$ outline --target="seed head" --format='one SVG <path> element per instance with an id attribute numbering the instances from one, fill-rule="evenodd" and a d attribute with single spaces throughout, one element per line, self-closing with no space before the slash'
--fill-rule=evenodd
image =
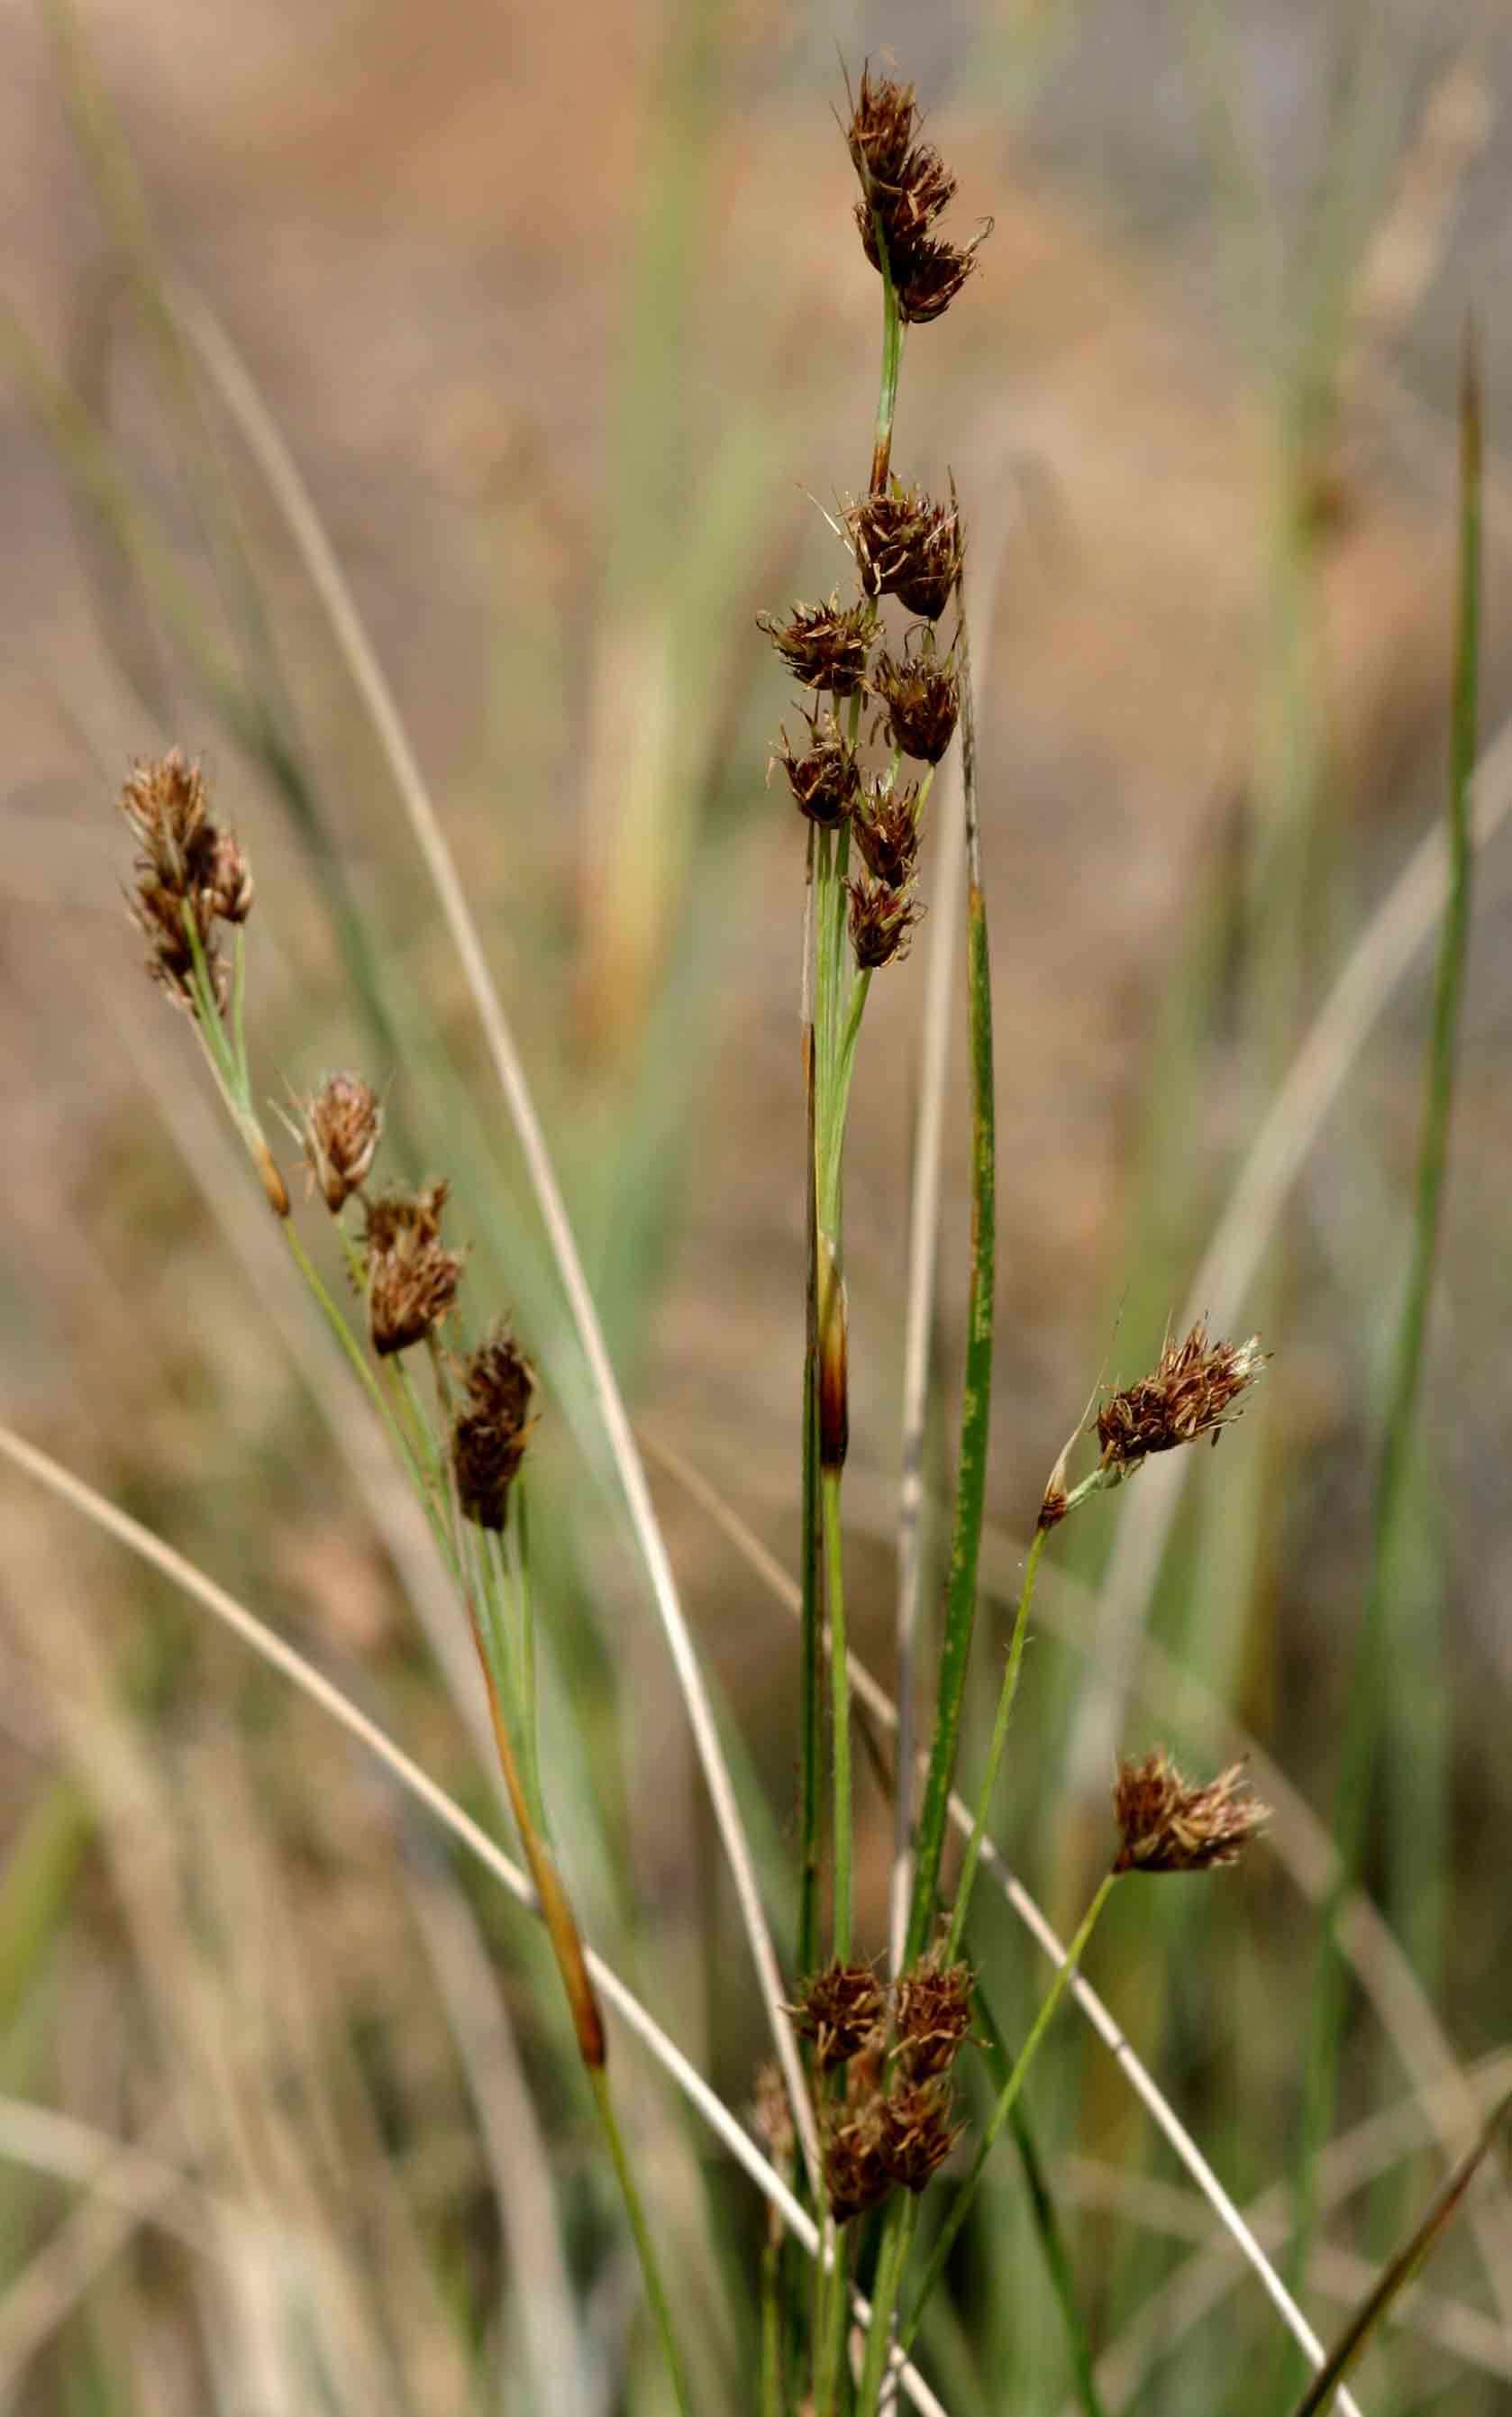
<path id="1" fill-rule="evenodd" d="M 869 1965 L 834 1963 L 803 1984 L 798 2003 L 786 2009 L 799 2036 L 813 2041 L 819 2070 L 824 2074 L 845 2063 L 869 2046 L 885 2014 L 885 1993 Z"/>
<path id="2" fill-rule="evenodd" d="M 853 831 L 856 845 L 869 872 L 888 889 L 904 890 L 914 876 L 919 844 L 917 783 L 910 783 L 900 790 L 869 780 L 854 815 Z"/>
<path id="3" fill-rule="evenodd" d="M 951 664 L 929 651 L 897 660 L 885 651 L 880 657 L 869 683 L 874 694 L 885 707 L 893 745 L 916 760 L 937 765 L 948 749 L 959 718 L 960 700 L 959 676 Z"/>
<path id="4" fill-rule="evenodd" d="M 844 512 L 844 523 L 865 594 L 873 597 L 895 596 L 907 611 L 933 622 L 944 613 L 962 570 L 964 544 L 953 481 L 949 506 L 933 502 L 923 491 L 903 487 L 895 478 L 888 488 L 853 502 Z"/>
<path id="5" fill-rule="evenodd" d="M 484 1529 L 502 1533 L 507 1524 L 509 1489 L 522 1460 L 534 1421 L 530 1414 L 535 1372 L 507 1331 L 499 1326 L 470 1358 L 461 1373 L 468 1404 L 453 1421 L 451 1451 L 462 1515 Z"/>
<path id="6" fill-rule="evenodd" d="M 301 1102 L 305 1155 L 310 1178 L 318 1186 L 332 1215 L 339 1214 L 347 1200 L 367 1180 L 382 1132 L 384 1113 L 375 1093 L 359 1074 L 340 1072 L 326 1078 L 313 1097 Z"/>
<path id="7" fill-rule="evenodd" d="M 1204 1321 L 1199 1320 L 1180 1345 L 1167 1337 L 1155 1372 L 1131 1387 L 1111 1395 L 1095 1421 L 1105 1466 L 1126 1474 L 1148 1456 L 1211 1435 L 1214 1442 L 1234 1413 L 1231 1406 L 1260 1373 L 1265 1358 L 1255 1336 L 1244 1344 L 1210 1343 Z"/>
<path id="8" fill-rule="evenodd" d="M 129 903 L 132 919 L 148 944 L 147 965 L 155 980 L 181 1006 L 192 1008 L 195 952 L 186 918 L 192 918 L 194 932 L 218 1006 L 224 1007 L 229 988 L 228 972 L 216 946 L 214 913 L 204 889 L 184 889 L 139 868 L 136 883 Z"/>
<path id="9" fill-rule="evenodd" d="M 894 890 L 882 881 L 849 880 L 846 884 L 850 899 L 849 930 L 857 965 L 872 971 L 908 955 L 911 931 L 920 915 L 909 892 Z"/>
<path id="10" fill-rule="evenodd" d="M 1196 1871 L 1233 1862 L 1269 1817 L 1268 1808 L 1251 1796 L 1240 1764 L 1233 1765 L 1204 1787 L 1189 1787 L 1165 1751 L 1158 1748 L 1140 1761 L 1119 1761 L 1112 1801 L 1123 1843 L 1112 1868 L 1119 1873 L 1137 1870 L 1151 1873 Z"/>
<path id="11" fill-rule="evenodd" d="M 837 698 L 852 695 L 863 687 L 874 623 L 872 609 L 865 600 L 842 610 L 836 593 L 824 604 L 810 605 L 799 600 L 788 621 L 780 622 L 768 613 L 757 615 L 757 624 L 770 639 L 795 679 L 810 689 L 829 691 Z"/>
<path id="12" fill-rule="evenodd" d="M 824 2145 L 824 2172 L 826 2195 L 831 2213 L 838 2224 L 843 2224 L 866 2212 L 887 2197 L 893 2184 L 882 2154 L 885 2102 L 873 2095 L 854 2109 L 848 2108 L 831 2122 Z"/>
<path id="13" fill-rule="evenodd" d="M 923 323 L 940 316 L 974 269 L 975 251 L 990 230 L 990 220 L 963 249 L 930 233 L 956 193 L 957 180 L 932 144 L 915 141 L 918 119 L 914 88 L 883 79 L 874 84 L 866 70 L 847 132 L 848 146 L 863 190 L 854 213 L 868 258 L 879 271 L 882 264 L 876 231 L 879 220 L 900 314 L 907 323 Z"/>
<path id="14" fill-rule="evenodd" d="M 452 1307 L 463 1264 L 462 1254 L 446 1248 L 440 1240 L 440 1220 L 448 1187 L 440 1181 L 415 1194 L 389 1193 L 369 1204 L 366 1231 L 367 1284 L 370 1335 L 375 1351 L 381 1356 L 394 1355 L 423 1340 Z"/>
<path id="15" fill-rule="evenodd" d="M 159 760 L 138 763 L 123 787 L 120 805 L 138 848 L 129 904 L 134 921 L 148 942 L 148 965 L 154 977 L 180 1004 L 192 1005 L 196 940 L 219 1004 L 224 1005 L 227 977 L 216 945 L 217 921 L 244 922 L 253 903 L 253 884 L 244 853 L 233 833 L 219 828 L 210 816 L 208 796 L 201 770 L 175 749 Z"/>
<path id="16" fill-rule="evenodd" d="M 951 2099 L 947 2084 L 938 2078 L 900 2084 L 882 2104 L 878 2149 L 880 2161 L 887 2179 L 915 2194 L 921 2193 L 953 2148 L 962 2128 L 951 2122 Z"/>
<path id="17" fill-rule="evenodd" d="M 899 2064 L 910 2082 L 922 2082 L 946 2074 L 969 2035 L 973 1974 L 964 1963 L 943 1968 L 936 1956 L 920 1959 L 896 1984 L 895 2021 Z"/>
<path id="18" fill-rule="evenodd" d="M 900 316 L 906 324 L 927 324 L 943 315 L 976 267 L 976 252 L 993 230 L 991 219 L 985 219 L 965 246 L 958 246 L 944 238 L 923 236 L 889 247 L 889 258 Z M 880 269 L 880 261 L 870 212 L 858 204 L 855 215 L 868 258 Z"/>
<path id="19" fill-rule="evenodd" d="M 248 920 L 256 894 L 247 858 L 234 831 L 217 829 L 208 865 L 204 894 L 214 915 L 237 926 Z"/>
<path id="20" fill-rule="evenodd" d="M 893 188 L 897 184 L 911 147 L 917 116 L 915 88 L 885 76 L 872 81 L 869 64 L 864 68 L 845 135 L 850 154 L 864 190 L 878 185 Z"/>
<path id="21" fill-rule="evenodd" d="M 779 731 L 779 746 L 771 758 L 771 766 L 782 763 L 794 798 L 802 813 L 819 828 L 833 829 L 843 824 L 857 797 L 861 781 L 855 755 L 833 713 L 806 713 L 811 744 L 800 757 L 790 749 L 784 725 Z"/>
<path id="22" fill-rule="evenodd" d="M 174 883 L 182 889 L 201 883 L 215 836 L 209 814 L 208 797 L 201 770 L 175 747 L 162 759 L 137 762 L 124 786 L 119 803 L 146 865 L 164 884 Z"/>

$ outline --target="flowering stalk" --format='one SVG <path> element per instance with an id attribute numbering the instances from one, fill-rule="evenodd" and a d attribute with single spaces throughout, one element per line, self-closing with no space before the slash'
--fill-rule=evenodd
<path id="1" fill-rule="evenodd" d="M 917 143 L 914 89 L 865 72 L 852 102 L 846 141 L 861 185 L 856 224 L 883 287 L 883 346 L 872 463 L 867 494 L 843 508 L 843 530 L 861 581 L 860 601 L 799 604 L 786 621 L 758 617 L 788 668 L 817 702 L 804 708 L 809 744 L 790 744 L 784 726 L 775 756 L 809 827 L 805 941 L 803 1056 L 809 1119 L 809 1298 L 804 1404 L 804 1527 L 805 1645 L 799 1945 L 801 1965 L 810 1970 L 817 1937 L 818 1790 L 815 1710 L 820 1566 L 829 1617 L 835 1874 L 833 1937 L 837 1955 L 848 1954 L 851 1933 L 851 1780 L 840 1489 L 848 1439 L 847 1319 L 842 1251 L 844 1130 L 859 1038 L 873 973 L 907 954 L 922 810 L 960 714 L 960 682 L 952 659 L 940 657 L 933 627 L 959 588 L 961 547 L 956 497 L 941 506 L 889 477 L 904 326 L 940 315 L 970 272 L 975 243 L 960 251 L 931 233 L 956 187 L 932 146 Z M 892 749 L 885 770 L 869 776 L 859 760 L 866 695 L 881 705 Z M 889 595 L 919 617 L 899 657 L 873 648 L 882 630 L 879 604 Z M 900 780 L 905 754 L 926 767 L 918 783 Z"/>

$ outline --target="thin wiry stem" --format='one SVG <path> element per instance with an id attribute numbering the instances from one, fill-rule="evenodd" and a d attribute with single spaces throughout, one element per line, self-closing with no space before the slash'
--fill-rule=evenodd
<path id="1" fill-rule="evenodd" d="M 491 1873 L 522 1907 L 540 1919 L 541 1906 L 531 1882 L 501 1847 L 416 1763 L 305 1658 L 198 1567 L 56 1461 L 5 1425 L 0 1425 L 0 1455 L 188 1593 L 355 1738 Z M 722 2101 L 603 1958 L 585 1944 L 584 1958 L 592 1982 L 758 2187 L 810 2257 L 820 2256 L 820 2229 Z M 923 2417 L 947 2417 L 941 2402 L 911 2367 L 901 2379 Z M 857 2292 L 852 2306 L 858 2322 L 869 2320 L 869 2303 Z"/>
<path id="2" fill-rule="evenodd" d="M 1027 1557 L 985 1771 L 980 1785 L 975 1819 L 961 1865 L 942 1962 L 947 1966 L 955 1962 L 960 1953 L 985 1832 L 999 1773 L 1014 1705 L 1038 1565 L 1050 1530 L 1037 1528 Z"/>
<path id="3" fill-rule="evenodd" d="M 486 959 L 461 879 L 389 690 L 325 534 L 287 449 L 242 363 L 208 312 L 181 299 L 179 308 L 194 348 L 254 458 L 281 513 L 386 759 L 463 972 L 514 1130 L 597 1396 L 608 1442 L 669 1648 L 730 1869 L 777 2054 L 809 2175 L 818 2172 L 814 2120 L 791 2028 L 781 2011 L 784 1990 L 748 1844 L 707 1693 L 608 1347 L 515 1041 Z"/>
<path id="4" fill-rule="evenodd" d="M 839 1471 L 825 1470 L 821 1477 L 831 1668 L 833 1788 L 833 1869 L 832 1953 L 838 1963 L 849 1962 L 851 1953 L 852 1906 L 852 1798 L 850 1732 L 851 1712 L 845 1619 Z"/>
<path id="5" fill-rule="evenodd" d="M 1079 1972 L 1069 1982 L 1072 1997 L 1263 2287 L 1290 2332 L 1316 2366 L 1323 2363 L 1323 2348 L 1206 2158 L 1139 2059 L 1112 2015 Z M 1068 1958 L 1053 1928 L 990 1838 L 983 1837 L 980 1859 L 1018 1918 L 1054 1965 L 1063 1966 Z M 748 1551 L 738 1521 L 680 1456 L 658 1444 L 657 1457 L 705 1501 L 791 1611 L 798 1610 L 798 1589 L 752 1538 Z M 885 1691 L 853 1652 L 848 1661 L 852 1692 L 881 1727 L 897 1734 L 898 1711 Z M 946 1810 L 959 1834 L 969 1838 L 974 1825 L 974 1810 L 958 1792 L 952 1792 Z M 1360 2417 L 1353 2401 L 1341 2392 L 1340 2404 L 1348 2417 Z"/>

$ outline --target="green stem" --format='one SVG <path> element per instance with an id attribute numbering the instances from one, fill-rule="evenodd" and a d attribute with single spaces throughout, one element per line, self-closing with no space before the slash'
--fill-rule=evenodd
<path id="1" fill-rule="evenodd" d="M 281 1220 L 281 1228 L 293 1259 L 348 1362 L 352 1366 L 401 1461 L 418 1497 L 426 1510 L 448 1567 L 455 1569 L 455 1557 L 411 1440 L 398 1418 L 365 1354 L 316 1269 L 292 1220 Z"/>
<path id="2" fill-rule="evenodd" d="M 884 296 L 884 326 L 879 396 L 869 490 L 875 494 L 884 491 L 887 483 L 898 388 L 903 343 L 903 326 L 899 310 L 896 288 L 891 272 L 885 233 L 880 211 L 873 205 L 872 220 Z"/>
<path id="3" fill-rule="evenodd" d="M 916 2195 L 905 2192 L 888 2210 L 871 2288 L 871 2313 L 856 2407 L 860 2417 L 873 2417 L 880 2406 L 900 2287 L 916 2226 L 919 2202 Z"/>
<path id="4" fill-rule="evenodd" d="M 833 2243 L 833 2268 L 824 2278 L 814 2397 L 815 2417 L 839 2417 L 849 2319 L 849 2257 L 851 2227 L 836 2226 L 830 2230 Z"/>
<path id="5" fill-rule="evenodd" d="M 999 1773 L 1017 1690 L 1028 1620 L 1039 1559 L 1050 1531 L 1041 1528 L 1036 1531 L 1027 1558 L 994 1724 L 988 1762 L 975 1811 L 973 1828 L 963 1860 L 943 1960 L 947 1967 L 958 1959 L 990 1806 Z"/>
<path id="6" fill-rule="evenodd" d="M 971 2172 L 960 2190 L 926 2268 L 901 2343 L 901 2354 L 906 2356 L 915 2337 L 927 2301 L 944 2272 L 956 2239 L 969 2212 L 992 2148 L 1009 2118 L 1058 2005 L 1081 1959 L 1094 1928 L 1118 1876 L 1111 1871 L 1102 1880 L 1067 1951 L 984 2130 Z"/>
<path id="7" fill-rule="evenodd" d="M 806 1160 L 807 1230 L 806 1330 L 802 1421 L 802 1619 L 799 1908 L 797 1934 L 797 1970 L 804 1977 L 817 1970 L 822 1738 L 822 1646 L 818 1402 L 818 1267 L 816 1133 L 816 1053 L 814 1026 L 811 1014 L 803 1028 L 803 1054 L 807 1131 Z M 810 835 L 810 884 L 812 880 L 812 831 Z"/>
<path id="8" fill-rule="evenodd" d="M 691 2417 L 691 2400 L 671 2315 L 671 2309 L 639 2191 L 625 2149 L 603 2065 L 589 2068 L 595 2098 L 639 2255 L 645 2288 L 664 2353 L 680 2417 Z"/>
<path id="9" fill-rule="evenodd" d="M 853 1867 L 850 1704 L 840 1513 L 840 1471 L 825 1468 L 822 1473 L 827 1614 L 830 1635 L 831 1676 L 834 1855 L 832 1937 L 834 1960 L 844 1963 L 850 1958 L 852 1933 L 852 1871 Z"/>

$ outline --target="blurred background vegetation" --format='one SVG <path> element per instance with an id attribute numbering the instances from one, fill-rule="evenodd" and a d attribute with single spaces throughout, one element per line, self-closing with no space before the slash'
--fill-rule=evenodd
<path id="1" fill-rule="evenodd" d="M 1308 2307 L 1328 2333 L 1442 2167 L 1423 2097 L 1454 2056 L 1481 2091 L 1511 2038 L 1512 843 L 1492 831 L 1478 866 L 1445 1239 L 1387 1635 L 1363 1673 L 1356 1656 L 1384 1378 L 1406 1262 L 1431 977 L 1431 899 L 1412 950 L 1354 1027 L 1327 1026 L 1323 1101 L 1282 1089 L 1352 955 L 1443 813 L 1452 618 L 1455 350 L 1469 307 L 1487 353 L 1486 712 L 1493 741 L 1506 689 L 1512 36 L 1491 8 L 1257 0 L 786 8 L 761 0 L 530 9 L 372 0 L 10 0 L 0 16 L 0 1398 L 8 1417 L 253 1603 L 491 1821 L 476 1690 L 359 1398 L 307 1312 L 186 1032 L 152 992 L 123 911 L 113 800 L 132 755 L 199 752 L 257 871 L 249 1013 L 266 1090 L 358 1064 L 386 1089 L 393 1170 L 448 1175 L 471 1296 L 512 1311 L 544 1374 L 540 1497 L 548 1786 L 587 1930 L 733 2105 L 748 2104 L 764 2032 L 681 1713 L 582 1366 L 439 915 L 306 561 L 249 441 L 236 358 L 297 464 L 381 659 L 458 853 L 494 969 L 515 1019 L 632 1409 L 644 1437 L 683 1457 L 791 1568 L 803 1310 L 802 1099 L 796 1052 L 803 834 L 765 754 L 787 697 L 752 616 L 843 582 L 819 506 L 865 481 L 876 390 L 877 287 L 850 225 L 851 173 L 833 116 L 843 59 L 891 51 L 993 236 L 949 322 L 910 341 L 894 463 L 935 489 L 959 479 L 973 553 L 1001 1135 L 999 1345 L 986 1617 L 965 1770 L 977 1770 L 1021 1550 L 1054 1454 L 1101 1371 L 1129 1378 L 1153 1361 L 1168 1319 L 1206 1309 L 1276 1355 L 1240 1430 L 1080 1518 L 1043 1578 L 1000 1836 L 1064 1922 L 1105 1844 L 1113 1749 L 1169 1740 L 1195 1767 L 1229 1758 L 1238 1725 L 1276 1761 L 1270 1844 L 1222 1885 L 1120 1893 L 1094 1950 L 1091 1976 L 1241 2199 L 1270 2190 L 1283 2251 L 1341 1740 L 1353 1690 L 1375 1690 L 1368 1880 Z M 540 1942 L 340 1741 L 232 1643 L 16 1479 L 0 1480 L 0 2405 L 53 2411 L 565 2409 L 664 2405 L 637 2280 Z M 1284 2406 L 1287 2372 L 1269 2307 L 1234 2265 L 1118 2072 L 1074 2015 L 1029 2093 L 1105 2404 L 1145 2417 Z M 885 1676 L 890 1660 L 909 1161 L 929 926 L 908 965 L 882 977 L 859 1065 L 849 1183 L 855 1642 Z M 696 1636 L 717 1683 L 785 1947 L 790 1938 L 797 1631 L 703 1504 L 659 1462 L 653 1470 Z M 763 2216 L 627 2043 L 617 2049 L 628 2121 L 675 2256 L 703 2407 L 748 2408 Z M 951 2410 L 1059 2410 L 1073 2387 L 1018 2166 L 1005 2155 L 927 2345 Z M 1507 2239 L 1498 2200 L 1451 2243 L 1361 2377 L 1370 2409 L 1487 2417 L 1510 2404 L 1487 2239 Z M 965 1284 L 963 1086 L 952 1089 L 931 1469 L 945 1499 Z M 1004 1907 L 982 1904 L 974 1947 L 1009 2029 L 1023 2027 L 1046 1972 Z M 890 1817 L 874 1793 L 861 1832 L 860 1939 L 882 1947 Z M 1260 1208 L 1234 1187 L 1269 1111 L 1298 1157 L 1294 1181 Z"/>

